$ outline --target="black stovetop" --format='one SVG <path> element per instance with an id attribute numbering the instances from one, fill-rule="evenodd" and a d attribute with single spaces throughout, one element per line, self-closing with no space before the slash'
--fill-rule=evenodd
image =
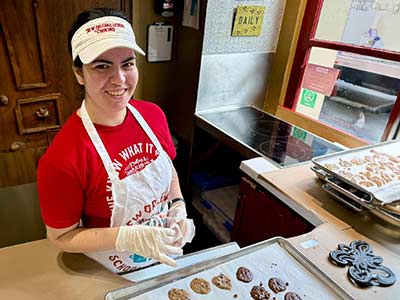
<path id="1" fill-rule="evenodd" d="M 198 113 L 198 115 L 217 128 L 243 144 L 251 148 L 257 153 L 273 161 L 283 167 L 308 161 L 314 157 L 343 150 L 337 146 L 313 134 L 279 119 L 253 107 L 243 107 L 233 110 L 218 112 Z"/>

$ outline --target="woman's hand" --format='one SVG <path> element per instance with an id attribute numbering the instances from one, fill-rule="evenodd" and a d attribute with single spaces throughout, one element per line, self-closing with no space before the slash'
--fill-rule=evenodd
<path id="1" fill-rule="evenodd" d="M 117 251 L 130 251 L 145 257 L 154 259 L 171 266 L 176 266 L 176 261 L 167 255 L 182 255 L 183 253 L 182 249 L 173 245 L 177 240 L 176 233 L 173 229 L 143 225 L 133 225 L 131 226 L 121 226 L 119 229 L 115 244 Z"/>
<path id="2" fill-rule="evenodd" d="M 183 198 L 181 201 L 178 201 L 172 204 L 167 213 L 167 217 L 169 218 L 173 218 L 177 223 L 182 220 L 187 218 L 186 206 L 184 200 L 183 202 Z"/>
<path id="3" fill-rule="evenodd" d="M 193 238 L 195 232 L 195 228 L 193 220 L 187 218 L 186 206 L 184 200 L 178 201 L 173 204 L 170 208 L 167 214 L 167 228 L 174 228 L 174 230 L 178 229 L 177 235 L 182 236 L 175 242 L 174 246 L 183 247 L 187 242 L 191 242 Z"/>

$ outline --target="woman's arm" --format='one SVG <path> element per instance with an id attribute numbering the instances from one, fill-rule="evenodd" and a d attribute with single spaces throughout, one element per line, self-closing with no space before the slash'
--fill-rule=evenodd
<path id="1" fill-rule="evenodd" d="M 182 192 L 181 192 L 179 180 L 178 175 L 175 168 L 173 166 L 173 178 L 170 186 L 170 190 L 168 198 L 168 201 L 179 198 L 183 198 Z"/>
<path id="2" fill-rule="evenodd" d="M 119 227 L 97 228 L 78 228 L 78 223 L 66 228 L 60 229 L 53 228 L 46 225 L 47 237 L 56 247 L 63 251 L 75 253 L 110 250 L 114 250 Z"/>
<path id="3" fill-rule="evenodd" d="M 174 167 L 173 171 L 174 173 L 173 179 L 170 186 L 170 192 L 168 200 L 177 200 L 172 202 L 167 214 L 167 225 L 170 229 L 174 224 L 178 224 L 182 237 L 173 244 L 181 248 L 188 242 L 191 242 L 195 233 L 195 227 L 192 219 L 187 219 L 186 205 L 183 198 L 179 183 L 179 179 L 176 171 Z"/>
<path id="4" fill-rule="evenodd" d="M 181 255 L 183 252 L 181 248 L 173 245 L 177 240 L 176 233 L 173 229 L 143 225 L 138 225 L 103 228 L 77 228 L 78 223 L 70 227 L 62 229 L 47 228 L 48 239 L 52 241 L 55 246 L 66 252 L 88 252 L 110 250 L 133 252 L 146 257 L 155 259 L 171 266 L 176 266 L 176 262 L 168 256 L 175 255 Z"/>
<path id="5" fill-rule="evenodd" d="M 166 216 L 172 218 L 177 222 L 187 218 L 187 214 L 185 201 L 184 201 L 180 187 L 179 180 L 176 170 L 173 167 L 173 179 L 170 186 L 170 192 L 168 197 L 168 201 L 171 201 L 169 210 Z"/>

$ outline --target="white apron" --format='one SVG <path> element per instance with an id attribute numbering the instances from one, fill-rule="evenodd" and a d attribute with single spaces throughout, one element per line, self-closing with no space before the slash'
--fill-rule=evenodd
<path id="1" fill-rule="evenodd" d="M 113 206 L 110 225 L 112 227 L 135 224 L 137 219 L 148 220 L 140 224 L 146 224 L 156 226 L 161 226 L 165 223 L 168 206 L 166 200 L 173 177 L 173 168 L 172 161 L 163 149 L 157 138 L 146 122 L 140 114 L 132 105 L 128 104 L 128 108 L 152 142 L 159 153 L 159 156 L 140 171 L 126 177 L 120 181 L 118 174 L 114 168 L 110 157 L 105 148 L 89 116 L 85 107 L 85 100 L 83 100 L 80 111 L 84 126 L 98 153 L 101 158 L 112 185 Z M 113 272 L 117 273 L 130 271 L 147 266 L 156 262 L 155 261 L 127 251 L 120 252 L 114 251 L 101 251 L 86 253 L 84 254 L 97 261 Z"/>

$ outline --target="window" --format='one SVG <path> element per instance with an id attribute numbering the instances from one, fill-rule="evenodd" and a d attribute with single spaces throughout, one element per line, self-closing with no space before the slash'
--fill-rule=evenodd
<path id="1" fill-rule="evenodd" d="M 283 107 L 296 113 L 370 143 L 375 143 L 395 137 L 399 120 L 400 102 L 399 98 L 400 84 L 400 40 L 397 33 L 400 27 L 400 2 L 396 0 L 308 0 L 306 6 Z"/>

